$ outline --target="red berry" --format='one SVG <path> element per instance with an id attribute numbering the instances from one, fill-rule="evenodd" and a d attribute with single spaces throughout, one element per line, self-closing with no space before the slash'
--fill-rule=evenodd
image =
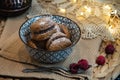
<path id="1" fill-rule="evenodd" d="M 78 72 L 79 66 L 77 63 L 72 63 L 71 65 L 70 63 L 69 69 L 70 67 L 70 72 L 74 74 L 76 74 Z"/>
<path id="2" fill-rule="evenodd" d="M 97 57 L 96 62 L 98 65 L 104 65 L 105 63 L 105 57 L 101 55 Z"/>
<path id="3" fill-rule="evenodd" d="M 82 59 L 78 61 L 79 67 L 80 69 L 87 70 L 89 67 L 88 61 L 86 59 Z"/>
<path id="4" fill-rule="evenodd" d="M 106 54 L 113 54 L 115 50 L 114 46 L 111 44 L 110 44 L 106 46 L 105 51 Z"/>

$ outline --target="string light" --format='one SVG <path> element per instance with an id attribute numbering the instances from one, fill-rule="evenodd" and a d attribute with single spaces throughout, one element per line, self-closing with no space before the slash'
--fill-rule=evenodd
<path id="1" fill-rule="evenodd" d="M 59 12 L 64 13 L 66 13 L 66 9 L 62 8 L 59 8 Z"/>
<path id="2" fill-rule="evenodd" d="M 100 14 L 96 17 L 98 17 L 107 23 L 107 25 L 108 25 L 110 26 L 106 26 L 110 32 L 112 34 L 116 34 L 115 30 L 116 26 L 118 23 L 119 22 L 120 22 L 119 17 L 117 14 L 117 10 L 114 10 L 111 5 L 107 4 L 99 3 L 94 0 L 69 0 L 69 4 L 67 3 L 63 3 L 58 7 L 60 7 L 59 10 L 60 13 L 65 14 L 75 15 L 75 16 L 78 21 L 84 19 L 85 19 L 91 16 L 91 15 L 96 16 L 96 14 Z M 116 15 L 118 19 L 118 20 L 116 20 Z M 119 21 L 118 22 L 117 22 L 115 21 Z M 76 7 L 73 7 L 74 6 Z M 111 19 L 112 18 L 114 19 Z"/>
<path id="3" fill-rule="evenodd" d="M 107 10 L 111 10 L 111 7 L 109 5 L 105 5 L 104 4 L 103 9 Z"/>
<path id="4" fill-rule="evenodd" d="M 76 0 L 71 0 L 72 3 L 76 3 L 78 1 Z"/>
<path id="5" fill-rule="evenodd" d="M 112 25 L 108 28 L 111 34 L 114 34 L 114 30 Z"/>
<path id="6" fill-rule="evenodd" d="M 91 7 L 85 6 L 84 5 L 85 10 L 90 13 L 92 12 Z"/>
<path id="7" fill-rule="evenodd" d="M 83 16 L 85 14 L 83 12 L 79 12 L 81 13 L 79 14 Z"/>

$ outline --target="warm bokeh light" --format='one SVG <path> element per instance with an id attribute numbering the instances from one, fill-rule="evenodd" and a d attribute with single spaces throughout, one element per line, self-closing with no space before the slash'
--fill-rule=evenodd
<path id="1" fill-rule="evenodd" d="M 59 12 L 64 13 L 66 13 L 66 9 L 60 8 L 59 7 Z"/>
<path id="2" fill-rule="evenodd" d="M 108 5 L 104 5 L 103 8 L 103 9 L 107 10 L 105 9 L 109 10 L 112 8 Z"/>
<path id="3" fill-rule="evenodd" d="M 84 13 L 82 12 L 80 12 L 80 15 L 84 15 Z"/>
<path id="4" fill-rule="evenodd" d="M 85 8 L 87 12 L 91 13 L 92 10 L 91 7 L 85 6 L 83 7 Z"/>
<path id="5" fill-rule="evenodd" d="M 117 10 L 115 10 L 110 13 L 112 14 L 117 14 Z"/>
<path id="6" fill-rule="evenodd" d="M 71 3 L 76 3 L 78 1 L 76 0 L 70 0 L 73 2 Z"/>
<path id="7" fill-rule="evenodd" d="M 114 30 L 112 25 L 108 28 L 111 34 L 114 34 Z"/>

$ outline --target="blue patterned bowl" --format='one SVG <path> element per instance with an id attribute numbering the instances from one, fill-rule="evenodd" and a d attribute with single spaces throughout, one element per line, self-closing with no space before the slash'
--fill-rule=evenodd
<path id="1" fill-rule="evenodd" d="M 31 56 L 38 61 L 44 63 L 55 63 L 65 60 L 68 56 L 69 55 L 72 53 L 72 49 L 75 44 L 79 41 L 81 33 L 81 31 L 79 27 L 75 22 L 68 18 L 62 16 L 56 15 L 40 15 L 42 16 L 37 16 L 28 20 L 24 23 L 23 24 L 21 27 L 19 31 L 19 35 L 24 44 L 25 44 L 28 51 Z M 27 45 L 27 39 L 30 38 L 30 25 L 37 20 L 41 18 L 42 18 L 44 17 L 49 17 L 53 20 L 58 23 L 63 24 L 67 26 L 70 32 L 71 36 L 72 45 L 64 49 L 56 51 L 51 51 L 40 49 L 42 50 L 35 49 Z"/>

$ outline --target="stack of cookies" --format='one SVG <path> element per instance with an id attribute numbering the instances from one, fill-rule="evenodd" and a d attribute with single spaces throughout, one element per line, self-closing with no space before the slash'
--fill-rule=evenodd
<path id="1" fill-rule="evenodd" d="M 41 18 L 34 22 L 30 25 L 30 38 L 27 42 L 27 43 L 30 47 L 38 49 L 42 49 L 51 51 L 55 51 L 63 49 L 71 45 L 72 43 L 70 39 L 70 34 L 68 29 L 65 25 L 61 24 L 59 24 L 55 22 L 51 19 L 48 17 L 43 17 L 45 18 Z"/>

